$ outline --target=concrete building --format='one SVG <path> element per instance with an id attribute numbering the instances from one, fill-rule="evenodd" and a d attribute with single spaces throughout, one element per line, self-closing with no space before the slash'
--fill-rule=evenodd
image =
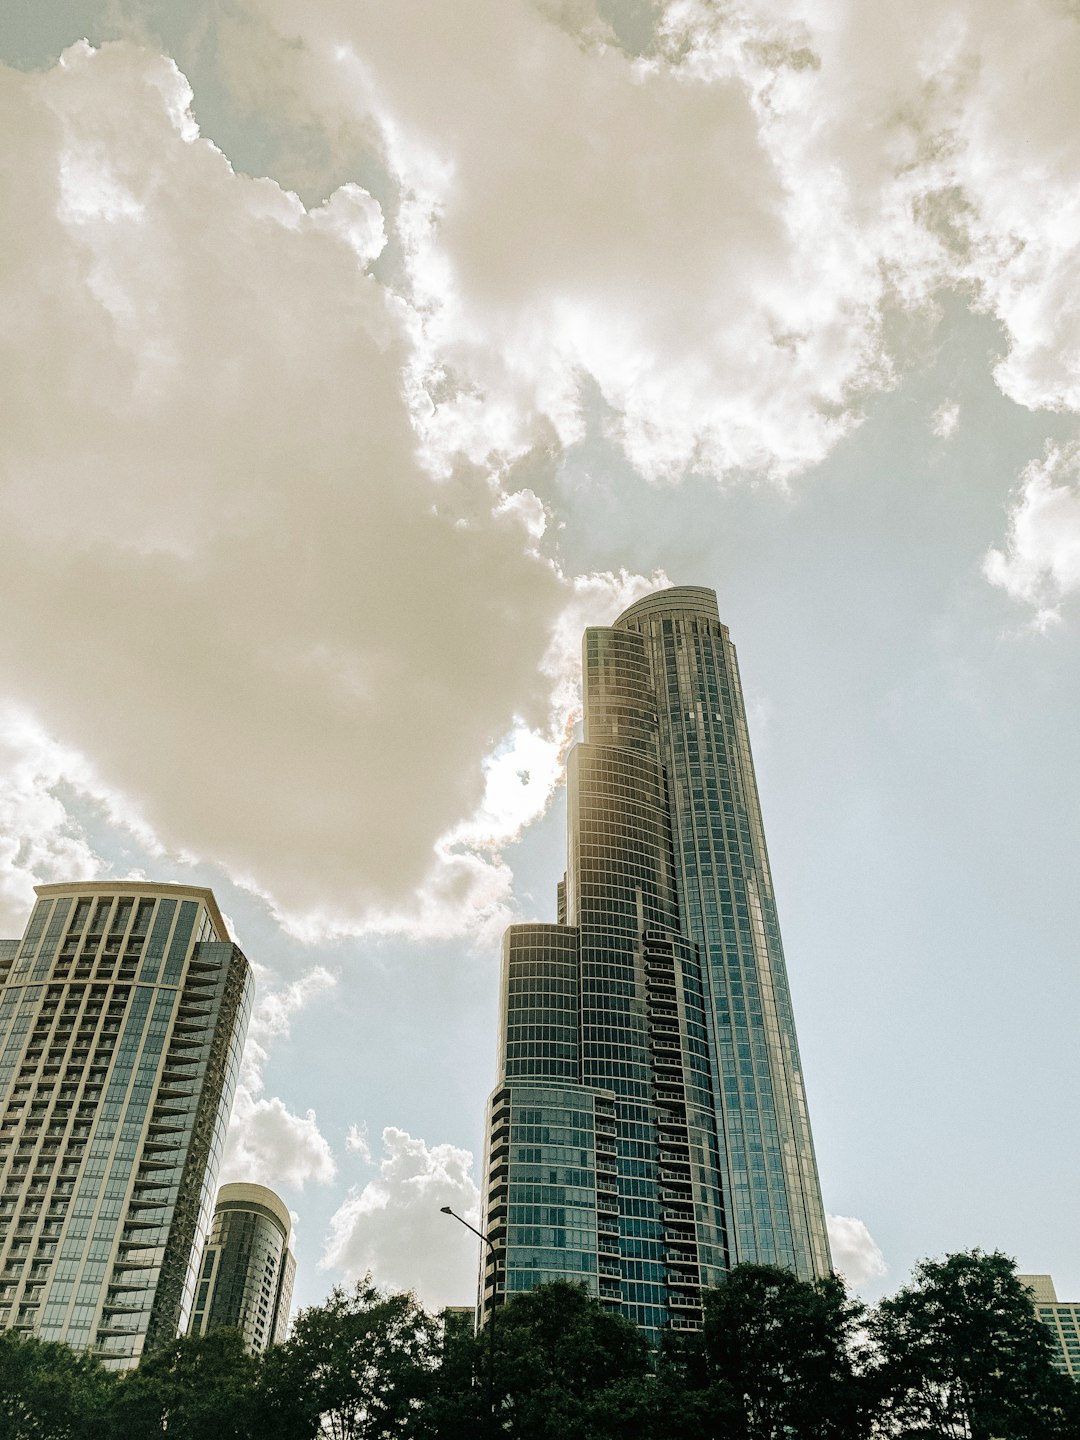
<path id="1" fill-rule="evenodd" d="M 1037 1316 L 1048 1329 L 1055 1343 L 1054 1365 L 1060 1371 L 1080 1381 L 1080 1303 L 1062 1302 L 1057 1299 L 1055 1286 L 1050 1275 L 1019 1275 L 1018 1279 L 1031 1291 Z"/>
<path id="2" fill-rule="evenodd" d="M 186 1328 L 252 1001 L 251 967 L 230 938 L 211 891 L 202 888 L 129 882 L 41 885 L 22 940 L 0 941 L 0 1326 L 99 1353 L 110 1368 L 134 1367 L 145 1347 L 170 1340 Z"/>
<path id="3" fill-rule="evenodd" d="M 189 1334 L 198 1335 L 225 1328 L 238 1330 L 249 1353 L 258 1353 L 286 1338 L 295 1276 L 295 1259 L 290 1247 L 291 1219 L 288 1209 L 274 1192 L 260 1185 L 236 1183 L 222 1186 L 218 1193 L 210 1235 L 203 1252 Z"/>
<path id="4" fill-rule="evenodd" d="M 504 938 L 498 1083 L 489 1103 L 484 1227 L 501 1252 L 484 1258 L 480 1309 L 555 1277 L 577 1281 L 648 1331 L 699 1324 L 701 1286 L 717 1283 L 733 1263 L 774 1263 L 808 1279 L 828 1273 L 831 1261 L 735 651 L 711 590 L 685 586 L 651 595 L 633 605 L 609 628 L 588 629 L 584 639 L 584 742 L 573 747 L 568 766 L 568 870 L 558 893 L 558 923 L 513 926 Z"/>

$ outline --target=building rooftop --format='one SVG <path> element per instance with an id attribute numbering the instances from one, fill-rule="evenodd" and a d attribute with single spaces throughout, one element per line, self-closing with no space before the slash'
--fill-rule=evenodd
<path id="1" fill-rule="evenodd" d="M 708 587 L 690 586 L 676 586 L 653 592 L 636 601 L 620 614 L 613 624 L 618 627 L 628 620 L 648 613 L 682 611 L 690 611 L 719 620 L 716 592 Z"/>
<path id="2" fill-rule="evenodd" d="M 37 895 L 43 899 L 64 895 L 122 894 L 136 896 L 164 896 L 201 901 L 207 909 L 215 929 L 222 941 L 234 941 L 211 889 L 204 887 L 177 883 L 111 879 L 41 884 L 34 887 Z"/>

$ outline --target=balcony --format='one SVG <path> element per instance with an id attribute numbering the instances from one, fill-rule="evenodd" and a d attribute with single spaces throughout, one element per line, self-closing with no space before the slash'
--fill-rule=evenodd
<path id="1" fill-rule="evenodd" d="M 668 1287 L 698 1291 L 700 1287 L 699 1277 L 695 1274 L 683 1272 L 669 1272 L 667 1278 Z"/>

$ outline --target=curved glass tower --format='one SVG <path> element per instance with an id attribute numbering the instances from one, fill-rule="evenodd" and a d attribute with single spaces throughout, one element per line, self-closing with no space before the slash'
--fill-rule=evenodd
<path id="1" fill-rule="evenodd" d="M 750 1261 L 781 1265 L 808 1279 L 828 1272 L 831 1262 L 735 653 L 711 590 L 683 586 L 645 597 L 608 628 L 588 629 L 584 641 L 584 741 L 572 749 L 568 771 L 568 870 L 559 892 L 559 924 L 512 926 L 504 941 L 499 1083 L 490 1101 L 484 1224 L 499 1246 L 500 1262 L 485 1258 L 481 1308 L 548 1279 L 575 1279 L 648 1330 L 697 1327 L 701 1286 L 717 1283 L 730 1265 Z"/>
<path id="2" fill-rule="evenodd" d="M 223 1184 L 218 1193 L 211 1232 L 204 1249 L 189 1334 L 200 1335 L 221 1329 L 237 1329 L 249 1353 L 260 1353 L 286 1338 L 296 1264 L 290 1245 L 291 1217 L 287 1207 L 273 1191 L 256 1183 Z"/>

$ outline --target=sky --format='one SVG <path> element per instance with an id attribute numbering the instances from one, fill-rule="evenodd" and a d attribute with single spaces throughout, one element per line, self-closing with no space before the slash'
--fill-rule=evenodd
<path id="1" fill-rule="evenodd" d="M 1080 784 L 1080 9 L 1074 0 L 730 0 L 189 0 L 8 0 L 0 35 L 0 934 L 21 934 L 37 882 L 136 875 L 212 886 L 256 972 L 258 995 L 222 1178 L 270 1184 L 294 1211 L 300 1304 L 365 1274 L 435 1305 L 472 1301 L 476 1245 L 439 1207 L 476 1216 L 484 1100 L 493 1083 L 500 932 L 512 920 L 552 918 L 566 851 L 563 763 L 578 722 L 580 632 L 664 583 L 712 586 L 739 653 L 835 1262 L 870 1300 L 901 1285 L 918 1259 L 972 1246 L 1001 1248 L 1078 1300 Z"/>

